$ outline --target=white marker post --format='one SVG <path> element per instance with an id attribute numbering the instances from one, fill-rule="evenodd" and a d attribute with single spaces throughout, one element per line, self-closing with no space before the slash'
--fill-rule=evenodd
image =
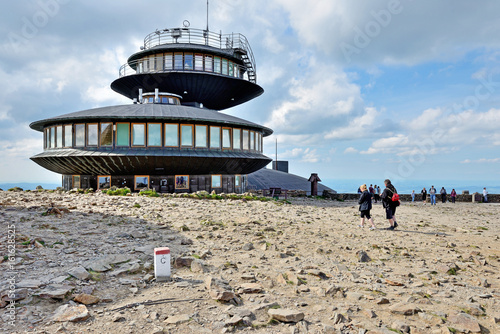
<path id="1" fill-rule="evenodd" d="M 170 281 L 171 272 L 170 263 L 170 249 L 167 247 L 154 248 L 154 261 L 155 277 L 157 282 Z"/>

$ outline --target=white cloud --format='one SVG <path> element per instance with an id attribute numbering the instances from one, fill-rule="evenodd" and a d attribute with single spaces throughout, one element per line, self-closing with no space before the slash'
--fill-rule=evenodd
<path id="1" fill-rule="evenodd" d="M 286 159 L 297 159 L 301 162 L 311 163 L 315 163 L 319 161 L 320 157 L 318 153 L 317 154 L 317 149 L 303 148 L 294 148 L 294 149 L 286 151 L 280 154 L 280 157 Z"/>
<path id="2" fill-rule="evenodd" d="M 335 129 L 326 134 L 325 139 L 335 139 L 339 140 L 346 139 L 350 139 L 369 138 L 373 136 L 372 129 L 374 123 L 377 116 L 377 109 L 368 106 L 365 110 L 365 114 L 362 115 L 353 119 L 347 126 Z"/>
<path id="3" fill-rule="evenodd" d="M 477 163 L 480 164 L 487 164 L 500 163 L 500 158 L 488 158 L 490 159 L 484 158 L 480 158 L 482 159 L 474 160 L 466 159 L 460 162 L 463 164 Z"/>
<path id="4" fill-rule="evenodd" d="M 353 147 L 349 147 L 345 149 L 344 152 L 345 154 L 352 153 L 356 153 L 360 152 L 355 148 Z"/>

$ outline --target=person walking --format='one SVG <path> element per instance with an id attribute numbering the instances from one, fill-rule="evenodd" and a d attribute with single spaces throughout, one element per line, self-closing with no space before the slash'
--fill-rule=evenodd
<path id="1" fill-rule="evenodd" d="M 442 203 L 445 203 L 446 201 L 447 192 L 446 191 L 444 187 L 442 187 L 442 189 L 440 191 Z"/>
<path id="2" fill-rule="evenodd" d="M 435 190 L 434 186 L 431 186 L 430 190 L 429 190 L 431 205 L 436 205 L 436 188 Z"/>
<path id="3" fill-rule="evenodd" d="M 382 203 L 386 213 L 386 217 L 390 224 L 389 230 L 394 230 L 398 226 L 395 215 L 397 206 L 399 205 L 399 201 L 392 201 L 393 195 L 398 193 L 395 187 L 394 187 L 389 179 L 385 179 L 384 183 L 386 187 L 382 193 L 381 197 Z"/>
<path id="4" fill-rule="evenodd" d="M 373 198 L 375 203 L 377 203 L 379 199 L 379 195 L 377 193 L 377 185 L 374 185 L 373 190 Z"/>
<path id="5" fill-rule="evenodd" d="M 486 203 L 488 202 L 488 198 L 487 197 L 488 193 L 486 189 L 486 187 L 484 187 L 483 190 L 483 202 Z"/>
<path id="6" fill-rule="evenodd" d="M 415 192 L 413 189 L 411 194 L 412 202 L 413 203 L 414 203 L 415 197 Z"/>
<path id="7" fill-rule="evenodd" d="M 364 227 L 365 218 L 368 219 L 368 220 L 371 224 L 370 230 L 372 230 L 376 229 L 375 225 L 372 218 L 370 214 L 370 210 L 372 209 L 372 203 L 371 201 L 372 195 L 367 189 L 367 188 L 366 184 L 364 184 L 359 188 L 363 191 L 358 201 L 361 220 L 361 224 L 358 226 L 362 228 Z"/>
<path id="8" fill-rule="evenodd" d="M 422 191 L 421 192 L 422 196 L 423 204 L 426 204 L 427 192 L 426 188 L 424 187 Z"/>
<path id="9" fill-rule="evenodd" d="M 456 195 L 456 193 L 455 189 L 452 189 L 450 196 L 451 196 L 452 203 L 455 203 L 457 193 Z"/>

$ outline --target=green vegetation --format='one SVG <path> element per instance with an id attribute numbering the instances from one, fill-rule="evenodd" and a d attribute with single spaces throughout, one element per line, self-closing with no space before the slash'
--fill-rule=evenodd
<path id="1" fill-rule="evenodd" d="M 23 191 L 23 188 L 19 187 L 15 186 L 17 187 L 15 187 L 8 189 L 8 191 L 19 192 Z"/>
<path id="2" fill-rule="evenodd" d="M 125 196 L 131 193 L 131 191 L 128 187 L 122 188 L 112 187 L 111 189 L 107 190 L 103 190 L 102 193 L 112 196 Z"/>
<path id="3" fill-rule="evenodd" d="M 153 189 L 154 190 L 148 189 L 144 189 L 139 192 L 139 196 L 156 197 L 160 197 L 160 195 Z"/>
<path id="4" fill-rule="evenodd" d="M 141 208 L 141 205 L 137 203 L 132 206 L 135 208 Z"/>

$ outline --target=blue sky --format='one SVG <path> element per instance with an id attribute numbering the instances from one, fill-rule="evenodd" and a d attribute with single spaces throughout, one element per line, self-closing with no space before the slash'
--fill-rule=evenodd
<path id="1" fill-rule="evenodd" d="M 500 181 L 500 41 L 500 1 L 487 0 L 480 3 L 461 0 L 430 1 L 390 0 L 386 1 L 282 0 L 210 0 L 210 31 L 241 32 L 249 39 L 257 61 L 257 81 L 265 90 L 265 94 L 247 103 L 224 112 L 271 127 L 276 133 L 265 140 L 265 153 L 274 159 L 274 143 L 277 138 L 279 159 L 290 160 L 290 172 L 305 176 L 317 171 L 321 178 L 330 180 L 361 179 L 382 180 L 387 177 L 404 180 L 472 180 L 494 182 Z M 206 0 L 160 1 L 31 0 L 5 2 L 0 20 L 0 182 L 60 182 L 61 177 L 38 166 L 28 159 L 42 150 L 42 134 L 28 128 L 29 123 L 39 119 L 90 108 L 131 103 L 108 88 L 128 56 L 138 51 L 144 37 L 155 29 L 177 27 L 187 18 L 193 28 L 204 28 L 206 24 Z"/>

